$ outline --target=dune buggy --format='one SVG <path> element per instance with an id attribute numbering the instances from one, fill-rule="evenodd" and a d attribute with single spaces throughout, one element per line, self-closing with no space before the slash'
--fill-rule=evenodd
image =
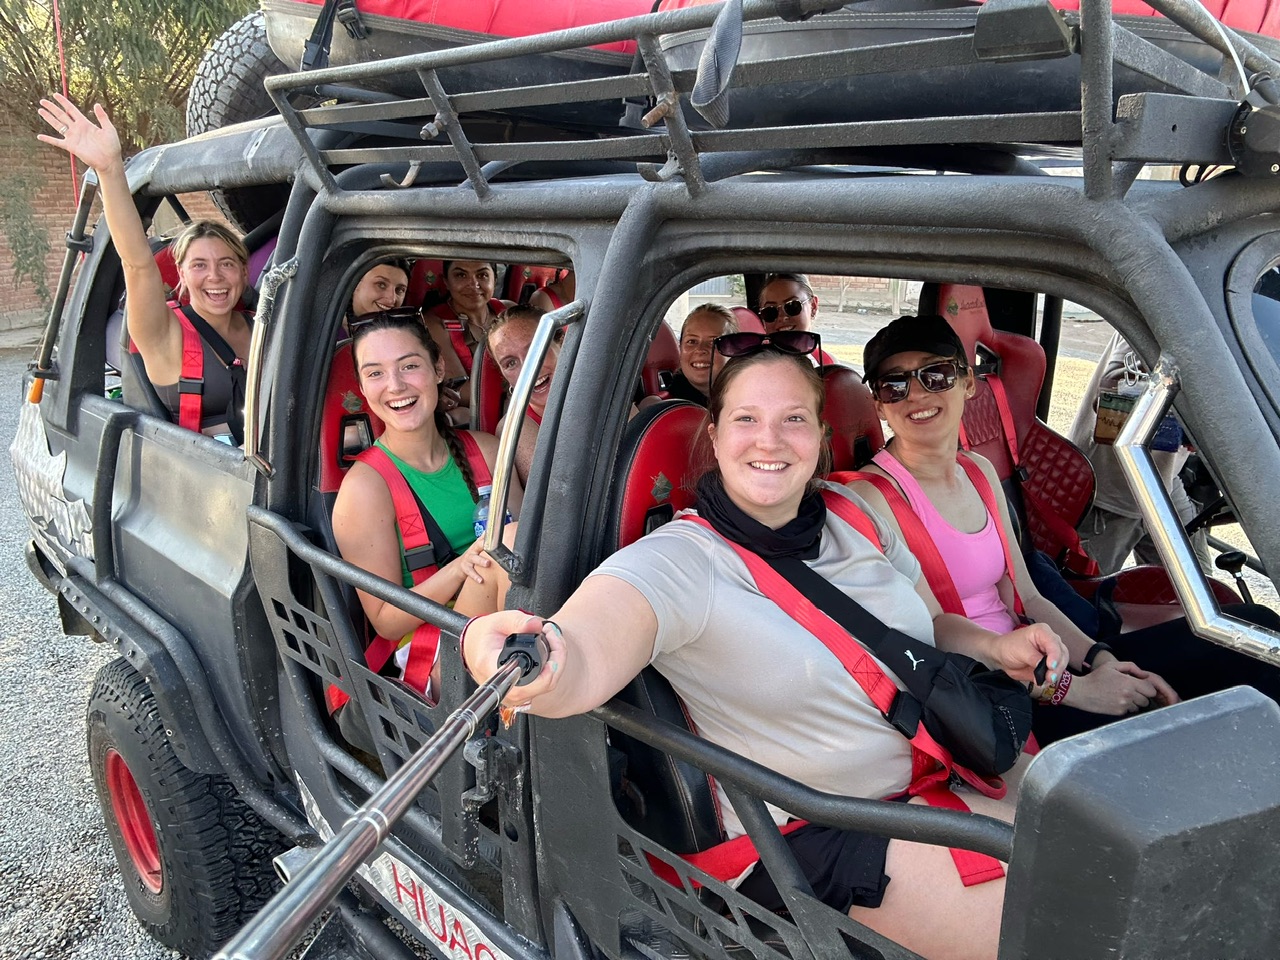
<path id="1" fill-rule="evenodd" d="M 249 244 L 261 265 L 243 451 L 173 425 L 129 360 L 121 268 L 104 225 L 85 233 L 95 183 L 86 180 L 57 301 L 28 379 L 13 457 L 31 530 L 30 569 L 56 595 L 65 630 L 116 643 L 121 658 L 101 672 L 88 710 L 89 748 L 105 816 L 134 911 L 156 938 L 191 955 L 210 955 L 259 909 L 274 886 L 270 859 L 292 877 L 429 741 L 474 688 L 447 643 L 438 705 L 365 667 L 356 586 L 458 633 L 461 618 L 341 561 L 327 516 L 345 467 L 380 428 L 357 392 L 340 320 L 357 278 L 377 258 L 470 259 L 575 271 L 580 298 L 544 318 L 535 353 L 564 325 L 563 351 L 513 550 L 498 545 L 519 418 L 503 434 L 488 536 L 514 582 L 513 605 L 553 610 L 603 557 L 683 506 L 696 413 L 674 401 L 627 420 L 636 394 L 658 393 L 674 363 L 666 310 L 700 281 L 738 277 L 745 301 L 768 269 L 919 281 L 932 308 L 966 317 L 1010 395 L 1012 426 L 991 409 L 971 433 L 1072 523 L 1089 495 L 1087 474 L 1058 469 L 1070 453 L 1043 423 L 1063 299 L 1085 305 L 1119 328 L 1154 372 L 1120 439 L 1122 461 L 1165 565 L 1164 582 L 1199 634 L 1276 664 L 1280 638 L 1225 617 L 1154 472 L 1145 443 L 1172 402 L 1266 570 L 1280 569 L 1278 357 L 1272 279 L 1280 260 L 1279 44 L 1222 30 L 1191 0 L 1157 0 L 1167 18 L 1117 19 L 1097 0 L 1068 15 L 1034 0 L 922 7 L 751 0 L 741 7 L 704 7 L 268 79 L 278 116 L 142 152 L 128 170 L 145 221 L 184 216 L 180 194 L 218 189 L 252 210 Z M 766 801 L 815 821 L 988 852 L 1010 864 L 1000 957 L 1270 956 L 1276 953 L 1280 775 L 1271 757 L 1280 719 L 1273 704 L 1242 688 L 1142 716 L 1047 749 L 1029 770 L 1016 823 L 820 794 L 692 736 L 669 687 L 647 671 L 614 701 L 585 717 L 497 726 L 484 714 L 395 821 L 376 815 L 376 851 L 332 866 L 357 886 L 339 893 L 307 956 L 400 957 L 419 949 L 447 958 L 906 957 L 907 951 L 815 901 L 764 813 Z M 770 914 L 681 858 L 721 840 L 708 777 L 726 786 L 789 907 Z M 636 60 L 606 76 L 512 78 L 496 67 L 526 57 L 632 42 Z M 856 463 L 880 429 L 859 412 L 857 379 L 831 371 L 829 394 L 838 459 Z M 355 751 L 324 707 L 329 684 L 350 694 L 373 750 Z M 492 428 L 502 392 L 478 358 L 476 425 Z M 452 87 L 448 71 L 462 65 L 503 82 Z M 256 940 L 232 942 L 227 955 L 281 955 Z M 1180 168 L 1181 180 L 1140 179 L 1151 163 Z M 307 910 L 270 920 L 301 936 Z M 1050 545 L 1052 529 L 1028 517 L 1028 534 Z M 519 409 L 537 363 L 510 399 Z"/>

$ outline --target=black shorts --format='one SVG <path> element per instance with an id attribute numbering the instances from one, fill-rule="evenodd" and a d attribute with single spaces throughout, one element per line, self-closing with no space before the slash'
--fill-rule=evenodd
<path id="1" fill-rule="evenodd" d="M 818 900 L 845 914 L 851 906 L 875 908 L 880 906 L 890 878 L 884 873 L 889 838 L 861 832 L 844 830 L 807 823 L 786 836 L 786 841 L 802 872 L 811 885 Z M 763 865 L 758 865 L 739 886 L 738 891 L 770 911 L 785 910 L 785 904 Z M 904 796 L 893 799 L 904 802 L 908 798 Z"/>

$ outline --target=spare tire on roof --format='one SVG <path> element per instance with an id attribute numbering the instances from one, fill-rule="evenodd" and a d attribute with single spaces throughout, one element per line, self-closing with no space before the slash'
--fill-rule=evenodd
<path id="1" fill-rule="evenodd" d="M 263 118 L 275 113 L 275 107 L 263 84 L 268 76 L 288 72 L 288 68 L 273 52 L 268 42 L 264 14 L 256 10 L 235 23 L 216 40 L 199 64 L 188 94 L 186 121 L 187 136 L 194 136 L 237 123 Z M 263 222 L 285 204 L 289 188 L 283 185 L 210 192 L 212 198 L 224 215 L 246 232 Z"/>

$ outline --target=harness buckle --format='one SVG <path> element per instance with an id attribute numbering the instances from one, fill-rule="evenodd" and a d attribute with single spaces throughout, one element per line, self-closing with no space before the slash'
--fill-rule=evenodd
<path id="1" fill-rule="evenodd" d="M 1024 483 L 1028 482 L 1030 475 L 1028 468 L 1024 464 L 1020 464 L 1014 469 L 1014 474 L 1019 482 L 1020 483 Z"/>
<path id="2" fill-rule="evenodd" d="M 922 707 L 918 699 L 907 692 L 899 690 L 896 694 L 888 710 L 883 715 L 887 722 L 909 740 L 915 739 L 922 716 Z"/>
<path id="3" fill-rule="evenodd" d="M 418 547 L 406 550 L 404 554 L 405 560 L 410 573 L 429 567 L 435 566 L 437 562 L 435 547 L 429 543 Z"/>
<path id="4" fill-rule="evenodd" d="M 203 379 L 197 378 L 180 378 L 179 383 L 179 394 L 188 394 L 203 395 L 204 383 Z"/>

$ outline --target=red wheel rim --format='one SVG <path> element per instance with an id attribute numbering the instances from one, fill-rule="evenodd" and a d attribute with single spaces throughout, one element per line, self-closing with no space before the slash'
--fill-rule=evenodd
<path id="1" fill-rule="evenodd" d="M 124 845 L 136 871 L 144 886 L 154 894 L 159 893 L 162 887 L 163 874 L 156 836 L 146 804 L 126 762 L 116 750 L 108 749 L 105 759 L 105 777 L 115 819 L 121 833 Z"/>

